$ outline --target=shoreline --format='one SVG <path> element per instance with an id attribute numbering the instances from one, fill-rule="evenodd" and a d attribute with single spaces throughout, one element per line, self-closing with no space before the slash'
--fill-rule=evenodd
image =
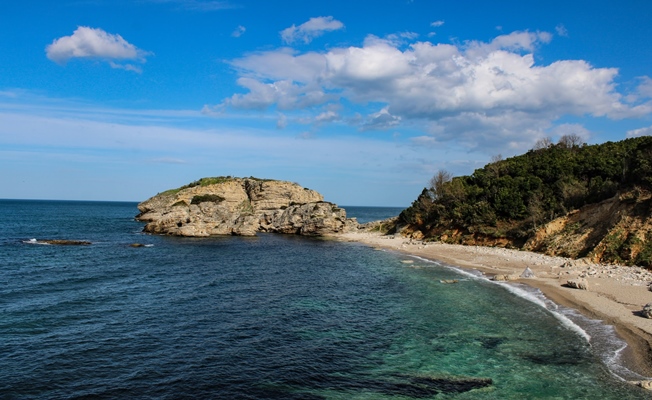
<path id="1" fill-rule="evenodd" d="M 652 272 L 636 267 L 596 265 L 561 257 L 555 257 L 526 251 L 489 247 L 456 245 L 434 242 L 424 242 L 402 237 L 384 236 L 377 233 L 359 231 L 333 235 L 337 240 L 361 243 L 372 247 L 385 249 L 444 263 L 464 269 L 477 270 L 488 276 L 499 275 L 510 275 L 510 281 L 524 284 L 540 290 L 546 298 L 559 305 L 576 310 L 586 317 L 599 320 L 614 327 L 617 335 L 627 343 L 621 359 L 623 366 L 635 373 L 652 380 L 652 320 L 638 315 L 643 306 L 652 301 L 652 293 L 647 287 L 652 280 Z M 588 290 L 575 289 L 562 286 L 567 279 L 584 278 L 588 284 Z M 534 278 L 517 278 L 527 266 L 536 274 Z"/>

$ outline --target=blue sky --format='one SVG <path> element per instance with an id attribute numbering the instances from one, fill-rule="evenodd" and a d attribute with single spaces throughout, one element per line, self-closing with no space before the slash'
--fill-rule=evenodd
<path id="1" fill-rule="evenodd" d="M 468 174 L 498 154 L 507 157 L 528 151 L 538 139 L 574 133 L 590 144 L 652 134 L 652 1 L 502 1 L 498 2 L 398 0 L 309 2 L 305 1 L 199 0 L 27 0 L 0 4 L 0 198 L 107 200 L 141 201 L 154 194 L 206 176 L 253 176 L 293 181 L 322 193 L 327 200 L 343 205 L 408 206 L 439 168 L 457 175 Z"/>

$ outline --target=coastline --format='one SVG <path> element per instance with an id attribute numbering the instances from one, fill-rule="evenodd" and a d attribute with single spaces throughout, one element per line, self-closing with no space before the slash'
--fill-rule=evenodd
<path id="1" fill-rule="evenodd" d="M 628 345 L 622 354 L 622 364 L 628 369 L 645 377 L 652 378 L 652 319 L 644 318 L 638 314 L 644 305 L 652 301 L 652 292 L 646 287 L 652 279 L 652 273 L 641 268 L 633 267 L 593 265 L 561 257 L 554 257 L 532 252 L 490 247 L 455 245 L 433 242 L 422 242 L 402 237 L 384 236 L 376 233 L 358 231 L 339 234 L 334 237 L 338 240 L 363 243 L 372 247 L 386 249 L 441 262 L 464 269 L 477 270 L 490 277 L 494 275 L 520 275 L 527 266 L 535 273 L 535 278 L 520 278 L 513 281 L 538 289 L 552 302 L 578 311 L 586 317 L 602 320 L 605 324 L 613 326 L 618 334 Z M 588 290 L 580 290 L 562 286 L 569 279 L 579 278 L 584 278 L 588 283 Z"/>

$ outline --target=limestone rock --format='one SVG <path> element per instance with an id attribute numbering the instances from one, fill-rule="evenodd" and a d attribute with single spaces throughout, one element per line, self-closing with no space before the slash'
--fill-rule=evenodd
<path id="1" fill-rule="evenodd" d="M 565 286 L 572 288 L 583 290 L 588 290 L 588 282 L 584 279 L 579 278 L 581 279 L 570 279 L 566 282 Z"/>
<path id="2" fill-rule="evenodd" d="M 518 279 L 519 277 L 518 275 L 512 274 L 496 274 L 498 275 L 494 275 L 492 279 L 494 281 L 514 281 Z"/>
<path id="3" fill-rule="evenodd" d="M 308 235 L 326 235 L 357 229 L 359 223 L 354 219 L 347 219 L 345 210 L 332 203 L 323 201 L 323 196 L 315 191 L 301 187 L 296 183 L 248 178 L 205 178 L 184 187 L 159 194 L 139 204 L 140 214 L 135 218 L 148 223 L 143 230 L 150 233 L 189 236 L 233 235 L 252 236 L 259 232 L 269 232 Z"/>
<path id="4" fill-rule="evenodd" d="M 647 303 L 643 308 L 641 312 L 641 314 L 645 317 L 649 319 L 652 319 L 652 303 Z"/>
<path id="5" fill-rule="evenodd" d="M 527 266 L 520 276 L 520 278 L 534 278 L 535 276 L 534 272 L 528 267 Z"/>
<path id="6" fill-rule="evenodd" d="M 644 389 L 648 390 L 652 390 L 652 381 L 650 380 L 643 380 L 641 381 L 634 381 L 630 382 Z"/>

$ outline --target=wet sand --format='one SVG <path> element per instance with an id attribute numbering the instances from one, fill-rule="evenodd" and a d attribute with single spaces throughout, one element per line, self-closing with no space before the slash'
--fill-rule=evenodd
<path id="1" fill-rule="evenodd" d="M 553 257 L 531 252 L 489 247 L 455 245 L 411 240 L 403 237 L 385 236 L 375 233 L 359 231 L 337 235 L 338 240 L 359 242 L 374 247 L 397 251 L 464 268 L 478 270 L 489 276 L 500 275 L 512 280 L 537 288 L 547 297 L 558 304 L 576 309 L 588 317 L 600 319 L 616 328 L 617 332 L 629 345 L 624 353 L 625 367 L 646 377 L 652 377 L 652 319 L 643 318 L 639 313 L 645 304 L 652 302 L 652 292 L 647 289 L 652 279 L 652 273 L 644 269 L 635 267 L 598 265 L 559 257 Z M 575 289 L 564 286 L 569 279 L 584 279 L 588 284 L 588 290 Z M 535 278 L 517 278 L 528 266 L 535 274 Z"/>

